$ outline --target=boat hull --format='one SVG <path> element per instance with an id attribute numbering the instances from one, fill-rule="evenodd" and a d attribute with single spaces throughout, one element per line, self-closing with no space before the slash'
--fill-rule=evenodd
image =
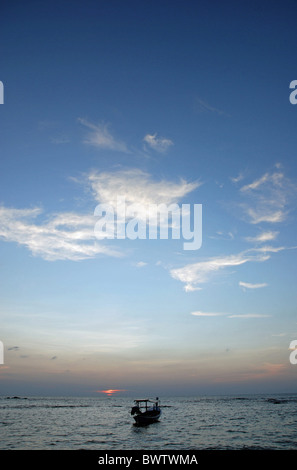
<path id="1" fill-rule="evenodd" d="M 158 421 L 161 415 L 161 411 L 148 411 L 134 416 L 134 419 L 137 424 L 147 424 L 152 423 Z"/>

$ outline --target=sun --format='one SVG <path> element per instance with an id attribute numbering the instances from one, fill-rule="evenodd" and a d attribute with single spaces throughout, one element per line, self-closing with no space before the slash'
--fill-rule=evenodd
<path id="1" fill-rule="evenodd" d="M 99 390 L 95 391 L 98 393 L 102 393 L 106 395 L 107 396 L 113 396 L 115 393 L 125 391 L 127 390 L 119 389 L 109 389 L 107 390 Z"/>

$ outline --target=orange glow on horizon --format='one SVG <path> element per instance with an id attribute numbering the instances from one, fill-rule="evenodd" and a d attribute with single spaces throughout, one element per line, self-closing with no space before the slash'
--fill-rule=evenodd
<path id="1" fill-rule="evenodd" d="M 127 390 L 119 389 L 109 389 L 107 390 L 98 390 L 95 392 L 99 393 L 103 393 L 107 395 L 107 396 L 111 396 L 116 393 L 119 392 L 125 391 Z"/>

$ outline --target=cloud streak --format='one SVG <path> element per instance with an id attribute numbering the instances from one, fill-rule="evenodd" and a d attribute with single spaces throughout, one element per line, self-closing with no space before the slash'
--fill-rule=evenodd
<path id="1" fill-rule="evenodd" d="M 183 283 L 185 291 L 188 292 L 201 289 L 201 285 L 207 283 L 216 274 L 221 271 L 231 267 L 236 267 L 244 264 L 248 262 L 263 262 L 271 257 L 266 252 L 258 252 L 258 250 L 246 250 L 246 251 L 233 255 L 229 255 L 218 257 L 213 257 L 206 260 L 195 263 L 189 264 L 183 267 L 175 269 L 171 269 L 170 273 L 173 278 Z"/>
<path id="2" fill-rule="evenodd" d="M 86 136 L 82 143 L 102 149 L 110 150 L 120 152 L 126 153 L 130 153 L 127 146 L 125 142 L 118 140 L 110 133 L 106 124 L 94 124 L 83 118 L 78 118 L 79 122 L 86 127 L 91 130 Z"/>
<path id="3" fill-rule="evenodd" d="M 260 283 L 256 284 L 240 281 L 239 284 L 239 286 L 244 288 L 245 289 L 257 289 L 265 287 L 269 284 L 265 283 Z"/>
<path id="4" fill-rule="evenodd" d="M 272 231 L 266 231 L 259 234 L 254 237 L 246 237 L 246 241 L 253 243 L 261 243 L 275 240 L 277 237 L 279 233 L 280 232 Z"/>
<path id="5" fill-rule="evenodd" d="M 68 260 L 77 261 L 95 257 L 99 255 L 113 256 L 117 257 L 122 255 L 120 251 L 97 240 L 94 231 L 95 225 L 98 219 L 92 214 L 81 214 L 74 212 L 66 212 L 49 214 L 46 218 L 41 208 L 37 207 L 28 209 L 17 209 L 0 206 L 0 238 L 6 241 L 15 242 L 26 247 L 35 256 L 39 256 L 48 261 L 61 260 Z M 125 198 L 127 204 L 134 204 L 139 210 L 138 218 L 146 220 L 150 205 L 163 203 L 167 205 L 176 202 L 199 186 L 199 183 L 189 183 L 183 180 L 176 183 L 164 180 L 156 182 L 149 174 L 137 169 L 131 169 L 115 172 L 90 172 L 84 180 L 85 185 L 90 189 L 95 202 L 107 204 L 117 213 L 117 197 L 120 196 Z"/>
<path id="6" fill-rule="evenodd" d="M 226 314 L 221 313 L 205 312 L 199 311 L 198 311 L 191 312 L 191 315 L 201 317 L 212 317 L 223 316 Z"/>
<path id="7" fill-rule="evenodd" d="M 38 217 L 42 215 L 42 211 L 40 208 L 26 209 L 14 209 L 3 207 L 0 207 L 0 237 L 5 240 L 11 242 L 15 242 L 28 248 L 34 256 L 39 256 L 48 261 L 61 260 L 70 260 L 77 261 L 94 257 L 100 254 L 112 256 L 120 256 L 119 252 L 104 245 L 97 243 L 94 234 L 94 226 L 95 220 L 93 216 L 76 214 L 69 212 L 52 215 L 48 220 L 38 223 Z"/>
<path id="8" fill-rule="evenodd" d="M 245 314 L 233 314 L 219 313 L 205 312 L 199 311 L 195 311 L 191 313 L 191 315 L 199 317 L 219 317 L 232 318 L 230 319 L 236 318 L 240 318 L 244 319 L 251 318 L 266 318 L 270 317 L 270 315 L 262 314 L 251 313 Z"/>
<path id="9" fill-rule="evenodd" d="M 230 116 L 226 112 L 219 109 L 211 105 L 205 101 L 201 100 L 200 98 L 196 98 L 195 103 L 195 108 L 197 112 L 208 112 L 213 113 L 219 115 Z"/>
<path id="10" fill-rule="evenodd" d="M 291 182 L 285 176 L 281 171 L 276 171 L 272 173 L 268 172 L 252 182 L 241 187 L 240 191 L 241 195 L 246 197 L 247 201 L 242 206 L 247 216 L 248 221 L 252 224 L 266 223 L 273 224 L 282 222 L 287 218 L 288 212 L 288 205 L 293 189 Z"/>
<path id="11" fill-rule="evenodd" d="M 228 318 L 240 318 L 244 319 L 251 318 L 267 318 L 271 317 L 271 315 L 261 314 L 255 314 L 252 313 L 248 314 L 239 314 L 229 315 Z"/>

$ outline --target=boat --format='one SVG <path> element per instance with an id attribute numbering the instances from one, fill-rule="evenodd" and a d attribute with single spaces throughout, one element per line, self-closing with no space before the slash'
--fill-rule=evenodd
<path id="1" fill-rule="evenodd" d="M 159 399 L 157 396 L 155 400 L 147 399 L 138 399 L 134 400 L 134 405 L 131 410 L 131 414 L 135 420 L 136 424 L 147 424 L 158 421 L 160 417 L 162 412 L 160 406 Z"/>

